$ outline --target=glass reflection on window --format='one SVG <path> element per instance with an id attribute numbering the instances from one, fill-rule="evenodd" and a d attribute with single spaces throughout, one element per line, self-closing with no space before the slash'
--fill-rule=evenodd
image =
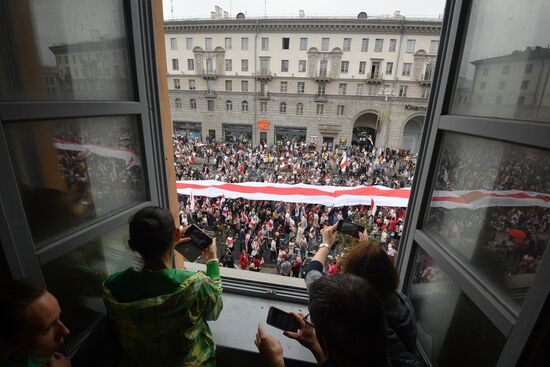
<path id="1" fill-rule="evenodd" d="M 72 334 L 64 340 L 71 346 L 73 340 L 78 340 L 80 333 L 104 315 L 105 309 L 101 297 L 102 283 L 108 275 L 124 270 L 132 266 L 139 267 L 141 263 L 141 257 L 129 250 L 127 243 L 128 237 L 128 226 L 126 225 L 107 233 L 46 264 L 42 268 L 48 289 L 57 297 L 63 312 L 61 318 L 70 330 Z"/>
<path id="2" fill-rule="evenodd" d="M 36 243 L 84 223 L 92 219 L 146 200 L 139 132 L 136 119 L 128 116 L 117 117 L 106 117 L 8 123 L 4 125 L 9 150 L 30 229 Z"/>
<path id="3" fill-rule="evenodd" d="M 517 308 L 521 305 L 533 281 L 550 237 L 550 152 L 519 145 L 453 133 L 448 133 L 443 137 L 442 153 L 439 164 L 433 196 L 424 227 L 435 239 L 470 263 L 476 271 L 498 286 L 496 289 L 513 301 Z"/>
<path id="4" fill-rule="evenodd" d="M 450 112 L 455 114 L 541 121 L 550 121 L 550 23 L 547 18 L 550 11 L 550 3 L 546 0 L 532 0 L 527 7 L 524 2 L 509 0 L 474 0 L 471 5 L 470 16 L 458 77 L 455 83 Z"/>
<path id="5" fill-rule="evenodd" d="M 0 62 L 0 100 L 134 100 L 128 45 L 126 37 L 124 2 L 120 0 L 96 1 L 72 0 L 51 0 L 47 1 L 29 0 L 10 0 L 0 2 L 0 19 L 4 32 L 0 32 L 0 55 L 7 55 L 4 62 Z"/>
<path id="6" fill-rule="evenodd" d="M 495 366 L 506 339 L 467 296 L 454 284 L 436 263 L 421 249 L 417 247 L 417 253 L 415 258 L 411 284 L 409 288 L 409 296 L 414 307 L 417 320 L 418 341 L 434 367 L 443 366 Z"/>

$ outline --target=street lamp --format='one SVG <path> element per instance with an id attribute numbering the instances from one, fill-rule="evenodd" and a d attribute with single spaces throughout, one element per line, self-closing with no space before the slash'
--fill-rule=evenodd
<path id="1" fill-rule="evenodd" d="M 388 99 L 397 96 L 397 95 L 390 86 L 385 86 L 382 91 L 377 94 L 384 97 L 384 103 L 383 107 L 380 111 L 380 115 L 377 124 L 377 131 L 378 133 L 379 123 L 381 124 L 383 131 L 381 131 L 380 135 L 377 134 L 377 141 L 381 141 L 378 138 L 379 136 L 384 138 L 386 141 L 385 137 L 387 129 L 390 119 L 390 110 L 391 104 L 388 103 Z"/>

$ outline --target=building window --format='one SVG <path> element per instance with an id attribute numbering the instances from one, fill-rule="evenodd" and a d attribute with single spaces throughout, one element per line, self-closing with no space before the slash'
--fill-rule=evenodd
<path id="1" fill-rule="evenodd" d="M 430 54 L 436 55 L 438 51 L 439 45 L 439 41 L 437 40 L 432 40 L 430 44 L 430 51 L 429 49 Z"/>
<path id="2" fill-rule="evenodd" d="M 211 50 L 213 49 L 212 42 L 212 38 L 208 37 L 206 38 L 205 39 L 205 50 Z"/>
<path id="3" fill-rule="evenodd" d="M 298 115 L 302 115 L 303 113 L 303 107 L 304 107 L 302 103 L 298 103 L 296 106 L 296 114 Z"/>
<path id="4" fill-rule="evenodd" d="M 386 74 L 392 74 L 393 72 L 393 62 L 387 62 L 386 65 Z"/>
<path id="5" fill-rule="evenodd" d="M 367 94 L 368 96 L 372 96 L 376 95 L 377 87 L 374 85 L 369 85 L 368 87 Z"/>
<path id="6" fill-rule="evenodd" d="M 231 50 L 232 48 L 232 38 L 228 38 L 230 37 L 226 38 L 225 39 L 225 49 L 227 50 Z"/>
<path id="7" fill-rule="evenodd" d="M 525 68 L 525 73 L 531 73 L 533 68 L 533 64 L 527 64 Z"/>
<path id="8" fill-rule="evenodd" d="M 179 60 L 177 59 L 172 59 L 172 69 L 175 70 L 179 70 Z"/>
<path id="9" fill-rule="evenodd" d="M 175 98 L 175 107 L 176 109 L 180 109 L 182 108 L 181 99 L 179 98 Z"/>
<path id="10" fill-rule="evenodd" d="M 383 50 L 383 39 L 375 39 L 375 47 L 374 51 L 377 52 L 382 52 Z"/>
<path id="11" fill-rule="evenodd" d="M 388 51 L 390 52 L 394 52 L 396 51 L 396 47 L 397 39 L 390 39 L 389 42 L 389 47 Z"/>
<path id="12" fill-rule="evenodd" d="M 416 41 L 415 39 L 408 39 L 406 43 L 406 53 L 414 53 L 415 49 Z"/>
<path id="13" fill-rule="evenodd" d="M 364 84 L 357 84 L 356 95 L 360 95 L 359 96 L 363 95 L 364 91 Z"/>
<path id="14" fill-rule="evenodd" d="M 190 109 L 194 110 L 195 109 L 197 108 L 196 100 L 194 99 L 190 99 Z"/>
<path id="15" fill-rule="evenodd" d="M 267 102 L 263 101 L 261 101 L 260 104 L 260 112 L 267 112 Z"/>
<path id="16" fill-rule="evenodd" d="M 226 59 L 225 62 L 225 71 L 232 71 L 232 59 Z"/>
<path id="17" fill-rule="evenodd" d="M 225 80 L 225 90 L 228 91 L 232 91 L 232 80 Z"/>
<path id="18" fill-rule="evenodd" d="M 322 38 L 321 43 L 321 51 L 328 51 L 329 49 L 329 38 Z"/>
<path id="19" fill-rule="evenodd" d="M 366 67 L 366 63 L 365 61 L 361 61 L 359 64 L 359 74 L 365 74 Z"/>
<path id="20" fill-rule="evenodd" d="M 521 84 L 521 89 L 528 89 L 529 85 L 529 80 L 523 80 Z"/>
<path id="21" fill-rule="evenodd" d="M 318 96 L 325 96 L 326 88 L 325 84 L 319 84 L 318 87 Z"/>
<path id="22" fill-rule="evenodd" d="M 244 92 L 248 92 L 248 81 L 241 81 L 241 91 Z"/>
<path id="23" fill-rule="evenodd" d="M 193 71 L 194 69 L 194 59 L 187 59 L 187 67 L 189 71 Z"/>
<path id="24" fill-rule="evenodd" d="M 347 85 L 346 83 L 339 83 L 339 95 L 346 95 Z"/>
<path id="25" fill-rule="evenodd" d="M 322 115 L 323 113 L 324 105 L 322 104 L 317 104 L 316 109 L 316 114 L 318 115 Z"/>
<path id="26" fill-rule="evenodd" d="M 506 81 L 501 81 L 499 84 L 499 85 L 498 89 L 501 90 L 505 89 L 506 85 Z"/>
<path id="27" fill-rule="evenodd" d="M 497 96 L 496 99 L 496 104 L 498 105 L 502 104 L 503 96 Z"/>
<path id="28" fill-rule="evenodd" d="M 262 37 L 261 40 L 261 50 L 264 51 L 268 51 L 269 49 L 269 38 L 265 37 Z"/>
<path id="29" fill-rule="evenodd" d="M 289 64 L 289 60 L 281 60 L 281 72 L 288 72 Z"/>
<path id="30" fill-rule="evenodd" d="M 525 99 L 525 97 L 523 96 L 519 96 L 521 97 L 518 97 L 517 101 L 517 105 L 524 105 Z"/>
<path id="31" fill-rule="evenodd" d="M 171 50 L 177 50 L 177 38 L 170 38 Z"/>
<path id="32" fill-rule="evenodd" d="M 351 49 L 351 38 L 344 38 L 343 43 L 343 51 L 350 51 Z"/>
<path id="33" fill-rule="evenodd" d="M 180 83 L 180 79 L 174 79 L 174 89 L 179 89 L 181 88 Z"/>
<path id="34" fill-rule="evenodd" d="M 226 103 L 226 110 L 228 111 L 232 111 L 232 102 L 231 100 L 227 100 Z"/>
<path id="35" fill-rule="evenodd" d="M 241 62 L 241 71 L 244 72 L 248 72 L 249 68 L 248 67 L 248 59 L 242 59 Z"/>
<path id="36" fill-rule="evenodd" d="M 248 38 L 246 37 L 242 37 L 241 40 L 241 50 L 244 51 L 248 50 Z"/>
<path id="37" fill-rule="evenodd" d="M 288 82 L 284 81 L 282 82 L 280 82 L 280 92 L 282 93 L 286 93 L 288 90 Z"/>
<path id="38" fill-rule="evenodd" d="M 487 82 L 481 82 L 480 85 L 480 90 L 485 90 L 486 88 Z"/>
<path id="39" fill-rule="evenodd" d="M 503 69 L 502 73 L 505 74 L 509 74 L 509 65 L 505 65 L 504 67 L 503 65 Z"/>
<path id="40" fill-rule="evenodd" d="M 248 112 L 248 102 L 245 100 L 243 100 L 241 106 L 242 112 Z"/>
<path id="41" fill-rule="evenodd" d="M 341 73 L 348 73 L 349 65 L 349 61 L 342 61 L 341 64 Z"/>
<path id="42" fill-rule="evenodd" d="M 186 49 L 188 50 L 192 50 L 193 48 L 193 39 L 189 37 L 187 38 L 186 39 Z"/>
<path id="43" fill-rule="evenodd" d="M 300 38 L 300 50 L 302 51 L 306 51 L 307 49 L 308 42 L 308 38 Z"/>
<path id="44" fill-rule="evenodd" d="M 412 63 L 404 63 L 403 66 L 402 75 L 405 76 L 410 76 L 411 74 L 412 67 Z"/>
<path id="45" fill-rule="evenodd" d="M 289 48 L 290 40 L 291 39 L 287 37 L 283 37 L 282 40 L 282 49 L 284 50 L 288 50 Z"/>
<path id="46" fill-rule="evenodd" d="M 337 115 L 341 116 L 344 115 L 344 105 L 338 105 L 337 108 Z"/>
<path id="47" fill-rule="evenodd" d="M 305 92 L 305 82 L 297 82 L 297 93 L 302 94 Z"/>
<path id="48" fill-rule="evenodd" d="M 361 50 L 363 52 L 368 52 L 369 40 L 368 38 L 364 38 L 362 39 Z"/>
<path id="49" fill-rule="evenodd" d="M 428 87 L 424 87 L 422 91 L 422 98 L 429 98 L 430 92 L 430 88 Z"/>
<path id="50" fill-rule="evenodd" d="M 306 72 L 306 60 L 299 60 L 299 63 L 298 72 Z"/>
<path id="51" fill-rule="evenodd" d="M 485 76 L 489 75 L 489 67 L 485 67 L 483 70 L 483 75 Z"/>
<path id="52" fill-rule="evenodd" d="M 207 102 L 207 107 L 208 111 L 214 111 L 214 100 L 210 99 Z"/>
<path id="53" fill-rule="evenodd" d="M 286 110 L 287 106 L 285 102 L 281 102 L 280 105 L 279 113 L 286 113 Z"/>
<path id="54" fill-rule="evenodd" d="M 401 85 L 399 91 L 399 97 L 405 97 L 407 96 L 407 92 L 408 86 Z"/>
<path id="55" fill-rule="evenodd" d="M 194 79 L 190 79 L 189 82 L 189 90 L 195 90 L 196 88 L 196 83 Z"/>

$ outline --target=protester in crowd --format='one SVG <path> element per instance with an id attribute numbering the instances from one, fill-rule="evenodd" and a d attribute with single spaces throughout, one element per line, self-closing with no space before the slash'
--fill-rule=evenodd
<path id="1" fill-rule="evenodd" d="M 343 268 L 343 273 L 357 275 L 369 281 L 378 291 L 383 301 L 388 329 L 388 346 L 390 357 L 394 358 L 404 352 L 414 355 L 416 348 L 416 324 L 413 307 L 408 297 L 397 290 L 399 282 L 399 276 L 393 262 L 378 242 L 368 239 L 368 234 L 366 230 L 359 234 L 359 243 L 355 245 L 347 255 Z M 321 230 L 323 241 L 318 251 L 310 263 L 306 275 L 306 285 L 309 289 L 314 282 L 323 277 L 323 272 L 330 249 L 336 240 L 337 224 Z"/>
<path id="2" fill-rule="evenodd" d="M 350 274 L 339 274 L 334 276 L 321 278 L 311 285 L 309 303 L 310 319 L 299 313 L 292 313 L 299 327 L 298 333 L 284 332 L 287 337 L 297 340 L 312 352 L 319 366 L 327 367 L 332 366 L 361 367 L 365 366 L 380 367 L 391 367 L 387 352 L 386 329 L 383 306 L 377 292 L 365 279 Z M 282 347 L 279 341 L 264 331 L 263 324 L 259 324 L 255 342 L 268 367 L 284 367 L 284 363 Z"/>
<path id="3" fill-rule="evenodd" d="M 211 332 L 206 321 L 217 319 L 223 307 L 220 275 L 215 242 L 204 251 L 201 256 L 206 262 L 206 274 L 201 272 L 196 273 L 172 268 L 173 251 L 176 244 L 190 241 L 185 235 L 186 227 L 180 233 L 169 211 L 158 207 L 146 207 L 137 212 L 132 218 L 129 225 L 130 232 L 129 247 L 140 254 L 143 260 L 143 268 L 138 270 L 131 268 L 112 275 L 104 282 L 103 297 L 110 318 L 114 320 L 121 345 L 133 363 L 142 366 L 183 366 L 194 365 L 215 366 L 215 346 Z"/>
<path id="4" fill-rule="evenodd" d="M 240 266 L 242 270 L 246 270 L 248 267 L 249 260 L 247 251 L 243 249 L 241 253 L 240 260 Z"/>
<path id="5" fill-rule="evenodd" d="M 0 365 L 11 367 L 43 366 L 58 367 L 71 366 L 70 359 L 57 352 L 63 344 L 64 338 L 69 335 L 69 330 L 60 319 L 61 310 L 56 298 L 44 288 L 36 283 L 26 280 L 0 281 Z"/>

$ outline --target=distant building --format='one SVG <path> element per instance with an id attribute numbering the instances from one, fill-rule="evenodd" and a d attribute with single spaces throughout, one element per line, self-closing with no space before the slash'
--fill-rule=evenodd
<path id="1" fill-rule="evenodd" d="M 490 116 L 528 120 L 548 120 L 550 116 L 550 48 L 538 47 L 529 47 L 523 51 L 515 51 L 507 55 L 477 60 L 472 62 L 475 68 L 472 79 L 460 78 L 453 100 L 453 112 L 481 116 Z"/>
<path id="2" fill-rule="evenodd" d="M 301 140 L 331 147 L 365 141 L 370 133 L 378 146 L 390 146 L 418 150 L 438 50 L 441 19 L 408 19 L 396 13 L 393 17 L 319 18 L 302 17 L 290 18 L 263 18 L 245 19 L 242 14 L 236 19 L 213 15 L 211 19 L 166 21 L 165 29 L 169 92 L 174 132 L 188 134 L 194 138 L 221 138 L 226 140 L 243 139 L 271 144 L 278 141 Z"/>

